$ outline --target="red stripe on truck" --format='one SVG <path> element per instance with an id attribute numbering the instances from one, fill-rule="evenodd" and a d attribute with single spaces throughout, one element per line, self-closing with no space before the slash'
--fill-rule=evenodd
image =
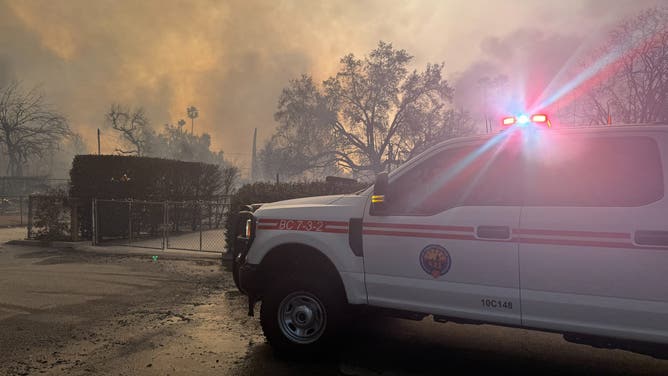
<path id="1" fill-rule="evenodd" d="M 478 241 L 514 242 L 525 244 L 536 244 L 591 247 L 660 250 L 666 250 L 668 247 L 651 247 L 641 246 L 631 243 L 631 233 L 595 231 L 532 229 L 521 228 L 512 230 L 514 237 L 508 240 L 498 239 L 481 239 L 474 237 L 475 227 L 469 226 L 451 226 L 420 224 L 407 224 L 368 222 L 363 224 L 363 235 L 406 237 Z M 330 221 L 307 219 L 283 219 L 263 218 L 258 220 L 258 230 L 300 231 L 345 234 L 349 233 L 347 221 Z M 578 237 L 591 239 L 570 239 L 561 237 Z M 432 230 L 430 232 L 409 231 L 411 230 Z M 535 238 L 526 236 L 544 236 L 544 238 Z M 602 238 L 612 239 L 610 241 L 600 240 Z M 613 241 L 617 238 L 621 241 Z"/>
<path id="2" fill-rule="evenodd" d="M 585 231 L 567 230 L 557 230 L 535 229 L 523 229 L 513 229 L 513 234 L 526 235 L 549 235 L 562 236 L 585 237 L 609 238 L 622 239 L 630 239 L 630 233 L 604 232 Z"/>
<path id="3" fill-rule="evenodd" d="M 402 231 L 395 231 L 373 230 L 368 230 L 367 229 L 363 230 L 363 235 L 380 235 L 387 236 L 410 237 L 433 238 L 445 239 L 464 240 L 477 240 L 473 235 L 459 234 L 435 233 L 412 232 Z"/>
<path id="4" fill-rule="evenodd" d="M 312 232 L 335 233 L 339 233 L 344 234 L 348 233 L 348 222 L 338 221 L 328 221 L 309 219 L 259 219 L 257 229 L 262 230 L 300 231 Z"/>
<path id="5" fill-rule="evenodd" d="M 415 224 L 404 224 L 384 223 L 380 223 L 367 222 L 363 223 L 363 227 L 381 228 L 404 229 L 436 230 L 446 231 L 469 232 L 473 232 L 475 228 L 468 226 L 445 226 L 437 225 Z"/>

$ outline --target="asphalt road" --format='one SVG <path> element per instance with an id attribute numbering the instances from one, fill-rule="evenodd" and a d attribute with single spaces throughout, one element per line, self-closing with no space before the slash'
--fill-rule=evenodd
<path id="1" fill-rule="evenodd" d="M 235 290 L 227 267 L 218 259 L 156 252 L 159 257 L 154 262 L 150 254 L 114 253 L 108 247 L 90 251 L 75 251 L 2 245 L 0 249 L 0 375 L 57 374 L 85 375 L 96 374 L 123 375 L 390 375 L 427 375 L 492 373 L 497 374 L 623 374 L 668 375 L 668 361 L 620 350 L 599 349 L 565 342 L 559 335 L 483 325 L 479 326 L 434 323 L 429 319 L 417 322 L 388 318 L 364 318 L 351 325 L 353 333 L 338 350 L 321 359 L 282 360 L 275 356 L 262 335 L 257 318 L 246 317 L 246 299 Z"/>

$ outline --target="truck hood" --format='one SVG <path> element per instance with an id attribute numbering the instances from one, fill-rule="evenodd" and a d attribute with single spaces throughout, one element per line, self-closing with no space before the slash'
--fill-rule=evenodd
<path id="1" fill-rule="evenodd" d="M 273 207 L 280 206 L 308 205 L 327 205 L 345 196 L 343 195 L 330 195 L 328 196 L 321 196 L 309 197 L 294 199 L 286 200 L 263 204 L 261 208 Z"/>
<path id="2" fill-rule="evenodd" d="M 332 220 L 336 219 L 343 220 L 347 220 L 354 217 L 362 217 L 368 197 L 364 195 L 331 195 L 329 196 L 319 196 L 294 199 L 263 204 L 254 214 L 260 218 L 312 219 Z"/>

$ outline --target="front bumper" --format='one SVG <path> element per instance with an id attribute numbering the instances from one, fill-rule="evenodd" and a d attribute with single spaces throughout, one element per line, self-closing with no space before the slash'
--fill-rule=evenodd
<path id="1" fill-rule="evenodd" d="M 248 296 L 248 316 L 254 316 L 254 309 L 255 303 L 261 299 L 262 287 L 262 283 L 261 276 L 258 265 L 242 263 L 239 268 L 239 290 Z"/>
<path id="2" fill-rule="evenodd" d="M 250 241 L 244 237 L 240 236 L 236 240 L 235 249 L 236 253 L 234 262 L 238 267 L 238 287 L 241 292 L 249 296 L 259 296 L 260 284 L 259 265 L 251 264 L 246 263 L 246 257 L 250 245 Z"/>
<path id="3" fill-rule="evenodd" d="M 234 264 L 237 275 L 237 285 L 240 291 L 248 296 L 248 312 L 249 316 L 254 316 L 254 305 L 261 297 L 261 288 L 262 284 L 259 269 L 259 265 L 250 264 L 246 263 L 246 256 L 254 239 L 256 228 L 256 222 L 251 210 L 240 212 L 235 231 L 237 235 L 234 245 Z M 251 234 L 250 238 L 246 238 L 246 231 L 240 231 L 246 228 L 246 221 L 251 220 Z"/>
<path id="4" fill-rule="evenodd" d="M 249 296 L 258 297 L 260 296 L 260 290 L 261 285 L 260 280 L 259 266 L 257 265 L 243 263 L 239 268 L 239 288 L 241 292 Z"/>
<path id="5" fill-rule="evenodd" d="M 234 261 L 238 266 L 238 289 L 248 297 L 248 316 L 254 316 L 254 306 L 257 301 L 261 299 L 262 286 L 261 275 L 259 269 L 259 265 L 251 264 L 246 263 L 246 255 L 250 246 L 250 241 L 243 237 L 238 237 L 235 247 L 237 254 Z"/>

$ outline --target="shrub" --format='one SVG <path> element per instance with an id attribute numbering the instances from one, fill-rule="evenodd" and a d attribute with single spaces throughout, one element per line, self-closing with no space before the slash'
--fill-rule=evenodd
<path id="1" fill-rule="evenodd" d="M 34 195 L 30 197 L 32 204 L 32 219 L 31 238 L 42 240 L 71 240 L 70 215 L 70 201 L 65 191 L 59 190 L 50 190 L 42 195 Z"/>
<path id="2" fill-rule="evenodd" d="M 329 182 L 315 181 L 317 182 L 297 183 L 284 183 L 274 184 L 261 182 L 243 185 L 231 198 L 231 202 L 230 213 L 227 218 L 226 227 L 226 243 L 229 251 L 235 254 L 233 248 L 236 235 L 239 218 L 238 214 L 244 205 L 249 205 L 259 203 L 266 203 L 290 199 L 314 196 L 342 194 L 351 193 L 367 187 L 369 185 L 356 182 Z"/>

